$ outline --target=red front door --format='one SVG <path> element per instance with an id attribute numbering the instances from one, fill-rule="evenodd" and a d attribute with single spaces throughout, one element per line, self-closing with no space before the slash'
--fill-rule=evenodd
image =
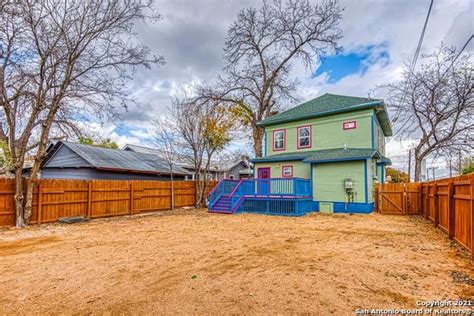
<path id="1" fill-rule="evenodd" d="M 270 170 L 269 166 L 264 168 L 258 168 L 258 194 L 267 195 L 269 195 L 270 191 Z"/>

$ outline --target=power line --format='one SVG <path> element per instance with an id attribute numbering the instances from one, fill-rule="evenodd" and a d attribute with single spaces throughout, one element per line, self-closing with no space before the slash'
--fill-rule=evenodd
<path id="1" fill-rule="evenodd" d="M 404 103 L 406 95 L 406 91 L 408 84 L 409 79 L 411 76 L 415 68 L 419 55 L 426 30 L 430 15 L 434 1 L 435 0 L 431 0 L 427 15 L 421 32 L 412 62 L 410 66 L 409 73 L 408 73 L 406 82 L 401 101 L 400 103 Z M 395 133 L 392 137 L 387 143 L 390 143 L 396 136 L 405 126 L 407 124 L 408 120 L 395 132 Z M 399 109 L 396 116 L 398 116 L 394 119 L 397 120 L 400 113 L 400 109 Z"/>
<path id="2" fill-rule="evenodd" d="M 443 77 L 454 64 L 458 58 L 466 48 L 469 44 L 472 39 L 474 38 L 474 34 L 472 34 L 468 39 L 459 52 L 448 67 L 445 70 L 441 77 Z M 409 121 L 410 120 L 406 120 L 402 125 L 394 134 L 391 139 L 387 142 L 387 144 L 391 142 L 400 131 L 406 126 Z M 404 100 L 404 98 L 403 98 L 401 104 Z M 402 95 L 405 96 L 406 94 Z"/>
<path id="3" fill-rule="evenodd" d="M 450 65 L 449 65 L 445 71 L 442 76 L 443 77 L 447 72 L 454 64 L 458 58 L 468 45 L 470 41 L 474 38 L 474 34 L 471 34 L 471 35 L 466 42 L 454 59 Z"/>

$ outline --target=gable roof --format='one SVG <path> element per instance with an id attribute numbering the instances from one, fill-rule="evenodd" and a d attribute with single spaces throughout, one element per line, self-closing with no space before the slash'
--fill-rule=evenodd
<path id="1" fill-rule="evenodd" d="M 131 144 L 126 144 L 121 150 L 127 151 L 131 151 L 139 153 L 153 154 L 159 157 L 165 157 L 165 152 L 159 149 L 139 145 Z M 193 158 L 180 155 L 175 155 L 176 164 L 182 168 L 187 169 L 194 172 L 195 168 L 190 162 Z M 213 172 L 220 172 L 225 171 L 221 169 L 211 165 L 209 170 Z M 208 161 L 203 157 L 203 165 Z"/>
<path id="2" fill-rule="evenodd" d="M 48 167 L 48 163 L 61 148 L 63 145 L 87 162 L 92 167 L 97 169 L 141 173 L 170 174 L 169 166 L 156 155 L 148 154 L 116 149 L 105 148 L 101 147 L 70 142 L 61 141 L 49 147 L 46 158 L 43 163 L 43 167 Z M 178 174 L 188 174 L 188 172 L 179 166 L 173 166 L 173 173 Z"/>
<path id="3" fill-rule="evenodd" d="M 333 149 L 328 149 L 287 153 L 283 153 L 270 156 L 252 159 L 252 162 L 273 162 L 277 161 L 300 160 L 309 163 L 320 163 L 344 161 L 358 160 L 362 160 L 374 157 L 380 158 L 385 164 L 391 164 L 391 160 L 383 156 L 376 150 L 371 148 L 335 148 Z"/>
<path id="4" fill-rule="evenodd" d="M 375 109 L 377 118 L 379 121 L 385 136 L 391 136 L 392 132 L 388 115 L 382 99 L 375 99 L 331 94 L 327 93 L 283 112 L 258 122 L 257 125 L 261 127 L 305 119 L 319 117 L 348 112 L 365 109 Z"/>

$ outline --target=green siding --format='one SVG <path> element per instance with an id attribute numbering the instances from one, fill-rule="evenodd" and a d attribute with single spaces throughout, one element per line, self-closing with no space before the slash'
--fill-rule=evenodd
<path id="1" fill-rule="evenodd" d="M 378 165 L 377 168 L 377 179 L 379 183 L 383 183 L 384 181 L 384 179 L 382 177 L 383 173 L 383 169 L 386 168 L 382 165 Z"/>
<path id="2" fill-rule="evenodd" d="M 374 132 L 375 144 L 378 151 L 383 155 L 385 155 L 385 137 L 378 121 L 377 118 L 374 117 L 374 124 L 375 124 L 374 128 Z"/>
<path id="3" fill-rule="evenodd" d="M 354 198 L 354 202 L 358 202 L 365 203 L 365 189 L 364 160 L 354 161 L 330 163 L 326 163 L 317 165 L 313 165 L 313 200 L 318 201 L 347 202 L 347 200 L 344 188 L 344 179 L 348 177 L 352 178 L 354 182 L 354 190 L 356 194 Z"/>
<path id="4" fill-rule="evenodd" d="M 255 177 L 258 177 L 258 168 L 266 167 L 270 167 L 271 174 L 271 178 L 282 178 L 282 166 L 291 165 L 293 166 L 293 177 L 296 177 L 309 179 L 311 175 L 311 165 L 307 163 L 304 163 L 300 161 L 285 161 L 283 162 L 277 162 L 259 163 L 255 163 Z"/>
<path id="5" fill-rule="evenodd" d="M 345 145 L 350 148 L 372 148 L 372 130 L 371 132 L 373 110 L 362 110 L 350 113 L 346 113 L 329 116 L 273 125 L 266 128 L 266 155 L 269 156 L 284 152 L 290 152 L 336 148 L 341 148 Z M 297 149 L 297 127 L 306 125 L 312 125 L 312 147 L 307 149 Z M 286 129 L 286 147 L 284 151 L 273 151 L 273 130 Z M 356 121 L 357 128 L 348 130 L 343 130 L 342 124 L 346 121 Z"/>
<path id="6" fill-rule="evenodd" d="M 367 168 L 368 176 L 368 203 L 373 202 L 374 182 L 374 177 L 376 177 L 376 165 L 375 160 L 371 159 L 370 158 L 367 162 L 367 164 L 368 170 Z"/>

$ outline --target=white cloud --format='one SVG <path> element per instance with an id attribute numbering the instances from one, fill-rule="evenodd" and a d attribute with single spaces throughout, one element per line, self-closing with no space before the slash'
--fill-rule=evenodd
<path id="1" fill-rule="evenodd" d="M 124 123 L 129 132 L 126 136 L 117 134 L 118 124 L 108 124 L 97 127 L 104 134 L 121 144 L 128 142 L 139 143 L 146 143 L 151 119 L 162 114 L 171 103 L 171 97 L 183 84 L 209 81 L 216 77 L 222 66 L 222 50 L 227 29 L 235 18 L 239 9 L 258 4 L 248 0 L 230 1 L 209 0 L 205 1 L 180 0 L 172 1 L 156 0 L 156 8 L 163 16 L 163 21 L 150 25 L 140 25 L 137 29 L 143 42 L 151 47 L 154 53 L 161 54 L 165 57 L 167 64 L 151 71 L 140 71 L 131 85 L 135 95 L 142 105 L 122 114 Z M 300 64 L 294 64 L 293 74 L 301 81 L 297 95 L 303 100 L 328 92 L 362 96 L 366 96 L 377 86 L 399 78 L 404 61 L 412 59 L 427 12 L 429 1 L 395 0 L 371 0 L 359 1 L 343 0 L 340 5 L 345 8 L 341 25 L 345 36 L 340 43 L 347 52 L 371 45 L 385 44 L 390 57 L 390 64 L 381 61 L 368 65 L 367 71 L 362 74 L 352 74 L 335 83 L 329 83 L 326 74 L 311 79 L 312 74 Z M 434 4 L 421 52 L 431 51 L 443 41 L 448 44 L 461 46 L 473 31 L 473 0 L 437 0 Z M 402 167 L 408 144 L 393 141 L 387 147 L 387 151 L 394 156 L 394 161 L 401 160 L 396 166 Z M 383 97 L 383 95 L 372 95 L 372 97 Z"/>

